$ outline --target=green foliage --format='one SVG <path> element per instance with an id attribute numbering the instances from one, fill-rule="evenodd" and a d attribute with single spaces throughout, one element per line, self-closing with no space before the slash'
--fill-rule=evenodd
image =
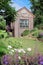
<path id="1" fill-rule="evenodd" d="M 5 29 L 6 25 L 6 21 L 4 20 L 3 16 L 0 15 L 0 29 Z"/>
<path id="2" fill-rule="evenodd" d="M 22 46 L 21 42 L 16 40 L 14 41 L 10 39 L 7 41 L 8 44 L 12 46 L 12 48 L 17 48 L 15 49 L 19 48 L 22 48 Z"/>
<path id="3" fill-rule="evenodd" d="M 4 0 L 4 1 L 3 0 L 0 0 L 0 14 L 1 14 L 1 11 L 3 15 L 6 15 L 4 16 L 6 20 L 8 25 L 10 22 L 13 22 L 15 20 L 15 16 L 16 16 L 16 11 L 15 11 L 15 8 L 12 8 L 9 4 L 11 4 L 11 0 Z M 2 10 L 4 10 L 2 11 Z M 3 12 L 3 11 L 5 11 Z"/>
<path id="4" fill-rule="evenodd" d="M 43 33 L 43 30 L 36 28 L 35 28 L 29 32 L 31 33 L 29 34 L 33 34 L 31 35 L 37 38 L 41 32 L 43 35 L 42 31 Z"/>
<path id="5" fill-rule="evenodd" d="M 4 30 L 0 30 L 0 39 L 3 38 L 7 38 L 8 36 L 7 32 Z"/>
<path id="6" fill-rule="evenodd" d="M 21 32 L 21 36 L 25 36 L 29 34 L 29 30 L 25 30 L 22 34 Z"/>
<path id="7" fill-rule="evenodd" d="M 34 28 L 34 29 L 30 31 L 30 33 L 34 32 L 38 30 L 38 28 Z"/>
<path id="8" fill-rule="evenodd" d="M 35 28 L 29 32 L 33 35 L 31 36 L 38 37 L 39 32 L 38 28 Z"/>
<path id="9" fill-rule="evenodd" d="M 25 62 L 21 59 L 19 63 L 21 65 L 25 64 L 23 63 Z"/>
<path id="10" fill-rule="evenodd" d="M 14 38 L 10 37 L 12 38 L 5 38 L 7 39 L 3 38 L 5 39 L 0 39 L 0 52 L 3 51 L 3 52 L 7 54 L 8 53 L 12 50 L 17 49 L 22 49 L 26 50 L 27 48 L 31 48 L 32 50 L 32 51 L 28 53 L 32 55 L 34 52 L 35 45 L 37 42 L 38 48 L 38 50 L 43 53 L 43 42 L 40 42 L 33 39 L 29 39 L 28 37 L 28 39 L 22 38 Z M 8 46 L 12 46 L 12 49 L 11 47 L 9 51 Z M 2 49 L 3 49 L 4 50 L 2 50 Z"/>
<path id="11" fill-rule="evenodd" d="M 35 1 L 37 0 L 30 0 L 30 1 L 32 5 L 31 10 L 32 8 L 32 11 L 35 16 L 34 22 L 34 26 L 40 25 L 39 26 L 41 25 L 39 24 L 43 24 L 43 2 L 40 0 Z"/>
<path id="12" fill-rule="evenodd" d="M 39 33 L 38 32 L 34 32 L 32 35 L 32 36 L 37 37 L 38 37 Z"/>
<path id="13" fill-rule="evenodd" d="M 43 24 L 40 24 L 40 27 L 38 24 L 37 28 L 41 30 L 43 30 Z"/>
<path id="14" fill-rule="evenodd" d="M 5 41 L 0 40 L 0 56 L 5 55 L 3 54 L 7 54 L 8 51 L 5 43 L 3 42 Z"/>
<path id="15" fill-rule="evenodd" d="M 10 53 L 14 54 L 12 51 L 12 50 L 20 48 L 22 48 L 22 46 L 21 41 L 16 41 L 18 40 L 13 41 L 12 38 L 7 38 L 9 39 L 6 38 L 4 39 L 0 39 L 0 57 L 4 55 L 5 54 L 12 54 Z M 13 47 L 11 48 L 7 47 L 9 46 Z M 14 38 L 13 37 L 13 39 L 14 39 Z M 15 52 L 15 51 L 14 50 L 14 52 Z"/>
<path id="16" fill-rule="evenodd" d="M 15 21 L 16 17 L 16 12 L 15 8 L 11 7 L 10 3 L 11 5 L 11 0 L 0 0 L 0 14 L 3 15 L 6 21 L 6 24 L 9 25 L 10 25 L 10 23 Z M 12 31 L 12 34 L 14 37 L 13 32 L 15 31 Z"/>

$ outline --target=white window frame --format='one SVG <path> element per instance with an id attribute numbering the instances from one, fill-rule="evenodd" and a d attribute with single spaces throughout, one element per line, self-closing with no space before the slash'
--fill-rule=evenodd
<path id="1" fill-rule="evenodd" d="M 20 27 L 28 27 L 29 26 L 29 22 L 28 21 L 30 20 L 26 19 L 20 19 Z"/>

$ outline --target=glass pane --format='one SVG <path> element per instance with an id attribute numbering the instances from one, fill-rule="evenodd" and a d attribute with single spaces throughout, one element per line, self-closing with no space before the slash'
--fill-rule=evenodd
<path id="1" fill-rule="evenodd" d="M 21 19 L 20 22 L 20 27 L 28 27 L 28 20 L 26 19 Z"/>

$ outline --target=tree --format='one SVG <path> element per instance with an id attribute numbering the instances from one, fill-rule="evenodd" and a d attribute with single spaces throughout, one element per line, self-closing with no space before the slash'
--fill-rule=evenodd
<path id="1" fill-rule="evenodd" d="M 30 1 L 32 5 L 31 9 L 33 13 L 35 16 L 34 22 L 34 26 L 40 25 L 39 26 L 41 25 L 39 24 L 43 24 L 43 4 L 42 0 L 30 0 Z"/>
<path id="2" fill-rule="evenodd" d="M 0 14 L 3 15 L 6 20 L 6 24 L 9 25 L 10 25 L 11 22 L 15 21 L 16 15 L 16 13 L 15 8 L 13 8 L 10 6 L 11 0 L 0 0 Z"/>

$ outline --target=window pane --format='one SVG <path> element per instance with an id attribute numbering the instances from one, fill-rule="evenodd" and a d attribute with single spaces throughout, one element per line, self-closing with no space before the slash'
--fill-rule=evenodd
<path id="1" fill-rule="evenodd" d="M 28 20 L 26 19 L 20 19 L 20 27 L 28 27 Z"/>

